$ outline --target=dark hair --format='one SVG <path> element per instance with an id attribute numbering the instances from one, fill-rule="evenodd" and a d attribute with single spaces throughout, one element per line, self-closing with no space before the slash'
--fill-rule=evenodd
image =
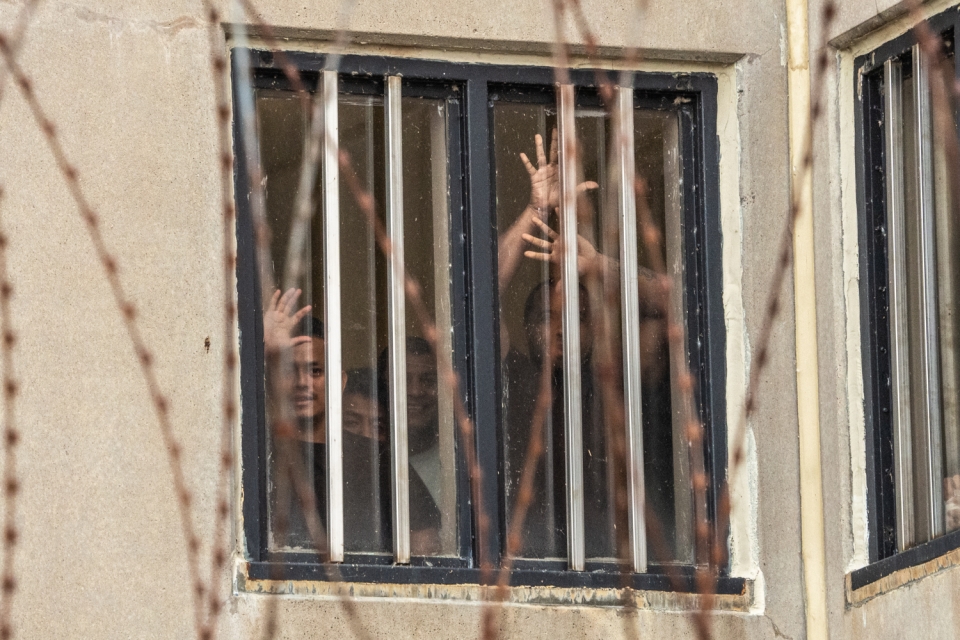
<path id="1" fill-rule="evenodd" d="M 382 349 L 377 361 L 378 385 L 383 398 L 387 398 L 389 390 L 389 347 Z M 422 337 L 414 336 L 408 336 L 406 339 L 406 353 L 409 355 L 427 355 L 433 357 L 434 353 L 433 349 L 428 341 Z"/>
<path id="2" fill-rule="evenodd" d="M 551 279 L 539 283 L 531 290 L 526 299 L 523 312 L 523 320 L 525 327 L 531 323 L 531 319 L 535 312 L 543 307 L 544 288 L 548 286 L 552 288 L 556 281 Z"/>
<path id="3" fill-rule="evenodd" d="M 313 338 L 317 338 L 322 340 L 325 338 L 323 322 L 314 316 L 304 316 L 295 329 L 294 337 L 308 336 Z"/>
<path id="4" fill-rule="evenodd" d="M 378 394 L 377 385 L 377 374 L 375 370 L 371 368 L 358 368 L 347 371 L 347 380 L 343 395 L 354 394 L 371 399 L 376 399 Z"/>
<path id="5" fill-rule="evenodd" d="M 552 288 L 560 282 L 559 280 L 552 278 L 537 284 L 530 292 L 525 302 L 523 313 L 523 321 L 525 326 L 529 326 L 535 312 L 543 309 L 545 302 L 544 288 L 548 287 Z M 587 288 L 581 281 L 579 284 L 579 296 L 581 305 L 586 304 L 589 310 L 589 301 Z M 548 296 L 553 295 L 553 292 L 548 290 Z"/>
<path id="6" fill-rule="evenodd" d="M 412 336 L 406 337 L 406 353 L 409 355 L 426 355 L 433 356 L 434 352 L 428 341 L 422 337 Z M 389 348 L 384 348 L 380 353 L 378 359 L 378 368 L 381 378 L 384 379 L 388 376 L 389 352 Z"/>

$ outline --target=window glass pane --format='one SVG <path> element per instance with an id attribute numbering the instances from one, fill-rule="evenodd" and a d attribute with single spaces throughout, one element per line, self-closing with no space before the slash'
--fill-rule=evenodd
<path id="1" fill-rule="evenodd" d="M 345 180 L 340 182 L 341 288 L 342 357 L 347 379 L 343 399 L 344 494 L 344 538 L 346 552 L 392 552 L 391 501 L 391 475 L 387 387 L 379 381 L 378 357 L 387 347 L 386 261 L 377 247 L 373 229 Z M 340 150 L 348 153 L 362 188 L 373 196 L 377 215 L 381 222 L 385 219 L 385 141 L 383 100 L 381 96 L 341 95 L 338 107 Z"/>
<path id="2" fill-rule="evenodd" d="M 502 102 L 493 106 L 496 193 L 498 218 L 504 484 L 508 532 L 522 531 L 521 557 L 566 558 L 566 525 L 563 356 L 558 255 L 551 235 L 558 230 L 556 185 L 541 198 L 536 188 L 554 176 L 550 146 L 556 119 L 554 105 Z M 581 106 L 576 112 L 578 182 L 586 187 L 578 203 L 580 293 L 581 399 L 586 557 L 597 561 L 617 557 L 617 531 L 626 531 L 626 514 L 615 507 L 626 504 L 625 427 L 623 420 L 622 327 L 619 257 L 621 215 L 615 190 L 610 187 L 612 126 L 604 108 Z M 652 561 L 692 561 L 693 503 L 687 450 L 674 408 L 680 406 L 672 379 L 667 337 L 667 304 L 675 318 L 682 319 L 681 173 L 677 114 L 637 109 L 634 124 L 636 169 L 649 185 L 647 202 L 651 220 L 665 238 L 657 261 L 641 241 L 642 228 L 638 225 L 638 242 L 641 267 L 639 323 L 641 358 L 644 470 L 648 509 L 648 540 Z M 532 477 L 530 503 L 522 526 L 515 521 L 523 466 L 531 452 L 539 458 Z M 672 299 L 665 300 L 653 277 L 653 270 L 664 263 L 677 282 Z M 535 135 L 541 135 L 543 157 L 539 162 Z M 528 169 L 519 155 L 522 151 L 533 166 Z"/>
<path id="3" fill-rule="evenodd" d="M 323 289 L 322 176 L 318 168 L 314 197 L 315 209 L 306 229 L 307 240 L 300 256 L 306 271 L 295 285 L 303 290 L 301 297 L 289 300 L 284 314 L 288 316 L 309 304 L 313 310 L 287 332 L 290 342 L 277 351 L 274 367 L 270 363 L 270 333 L 265 324 L 265 346 L 267 350 L 267 424 L 286 424 L 289 428 L 267 429 L 270 542 L 271 548 L 317 549 L 325 547 L 327 464 L 325 421 L 326 382 L 343 387 L 344 531 L 347 552 L 389 552 L 391 548 L 389 486 L 389 451 L 383 426 L 385 418 L 377 382 L 378 325 L 383 314 L 382 296 L 375 295 L 384 282 L 384 265 L 373 243 L 373 235 L 354 198 L 344 187 L 341 197 L 342 272 L 350 274 L 341 285 L 356 295 L 343 295 L 343 372 L 328 376 L 324 370 Z M 301 167 L 304 138 L 308 130 L 309 116 L 293 93 L 261 91 L 256 95 L 273 269 L 279 282 L 285 282 L 295 202 Z M 340 142 L 351 155 L 362 183 L 382 203 L 383 181 L 383 140 L 382 107 L 378 98 L 340 97 Z M 315 503 L 305 506 L 310 488 Z M 265 313 L 270 313 L 270 302 L 264 301 Z"/>
<path id="4" fill-rule="evenodd" d="M 447 144 L 448 118 L 446 101 L 438 99 L 402 98 L 404 229 L 404 248 L 407 274 L 419 284 L 422 300 L 430 316 L 436 319 L 438 345 L 452 361 L 449 212 L 447 178 Z M 453 411 L 453 389 L 439 384 L 438 365 L 412 304 L 408 302 L 406 309 L 407 418 L 410 474 L 411 553 L 415 555 L 453 555 L 457 552 L 455 427 Z"/>
<path id="5" fill-rule="evenodd" d="M 625 426 L 623 420 L 623 392 L 619 257 L 619 213 L 613 190 L 609 188 L 608 154 L 614 142 L 610 117 L 606 110 L 599 106 L 591 108 L 581 107 L 575 110 L 578 184 L 591 183 L 578 201 L 577 218 L 583 267 L 577 269 L 580 273 L 580 311 L 581 377 L 585 552 L 588 559 L 613 559 L 617 556 L 615 535 L 618 525 L 626 533 L 626 512 L 622 507 L 619 514 L 615 510 L 617 491 L 626 506 Z"/>
<path id="6" fill-rule="evenodd" d="M 392 553 L 392 483 L 387 363 L 388 349 L 387 262 L 376 244 L 375 235 L 346 180 L 340 180 L 342 371 L 328 380 L 343 387 L 344 549 L 350 553 Z M 312 518 L 321 534 L 326 523 L 326 461 L 324 395 L 328 376 L 324 375 L 323 292 L 322 177 L 318 169 L 314 218 L 306 225 L 307 241 L 301 255 L 306 271 L 297 283 L 303 294 L 287 303 L 287 316 L 311 303 L 313 311 L 288 332 L 291 340 L 277 360 L 275 380 L 267 380 L 268 424 L 287 423 L 283 438 L 268 430 L 268 481 L 271 548 L 315 549 L 308 523 Z M 407 388 L 410 470 L 411 552 L 416 555 L 457 553 L 455 445 L 452 390 L 438 386 L 437 362 L 411 304 L 407 304 Z M 439 346 L 451 353 L 449 213 L 447 179 L 447 106 L 444 100 L 403 100 L 404 238 L 407 273 L 419 283 L 428 312 L 437 319 Z M 281 282 L 286 269 L 303 145 L 310 121 L 297 98 L 291 92 L 259 91 L 257 97 L 273 269 Z M 347 153 L 363 188 L 373 195 L 378 218 L 385 223 L 386 145 L 382 96 L 340 94 L 338 111 L 340 148 Z M 314 490 L 315 504 L 305 511 L 297 484 Z"/>
<path id="7" fill-rule="evenodd" d="M 545 361 L 560 348 L 556 334 L 560 321 L 559 299 L 550 280 L 556 265 L 523 256 L 528 244 L 522 234 L 542 234 L 530 216 L 541 215 L 556 230 L 556 166 L 549 159 L 551 132 L 556 131 L 556 110 L 550 95 L 542 104 L 495 102 L 493 109 L 496 202 L 499 239 L 500 343 L 502 395 L 503 460 L 507 534 L 520 535 L 519 557 L 566 558 L 566 537 L 563 423 L 563 377 L 559 369 L 544 368 Z M 529 506 L 521 519 L 515 517 L 524 462 L 529 459 L 533 471 Z M 531 163 L 541 165 L 537 183 L 544 186 L 536 199 L 537 212 L 525 208 L 531 203 L 531 178 L 519 153 L 524 152 Z M 536 136 L 540 135 L 543 158 L 538 164 Z M 531 439 L 541 445 L 530 453 Z M 541 416 L 534 429 L 534 414 Z"/>
<path id="8" fill-rule="evenodd" d="M 298 495 L 305 499 L 310 488 L 325 501 L 325 455 L 322 443 L 316 442 L 323 429 L 325 378 L 323 374 L 323 339 L 304 338 L 295 348 L 285 342 L 283 351 L 270 351 L 277 357 L 268 364 L 267 424 L 275 427 L 266 434 L 268 449 L 268 509 L 270 516 L 270 548 L 316 548 L 307 525 L 308 519 L 326 518 L 314 508 L 304 511 Z M 291 266 L 288 256 L 298 184 L 300 179 L 303 142 L 308 126 L 307 115 L 301 105 L 289 92 L 262 90 L 257 92 L 256 101 L 261 158 L 265 179 L 266 215 L 271 234 L 270 250 L 271 266 L 277 280 L 282 282 Z M 305 230 L 307 239 L 299 256 L 303 261 L 304 273 L 297 283 L 304 293 L 289 303 L 297 309 L 311 303 L 318 312 L 322 309 L 322 228 L 318 219 L 307 222 Z M 276 437 L 283 424 L 291 426 L 284 437 Z M 317 541 L 320 546 L 326 545 L 321 535 Z M 270 301 L 264 301 L 265 310 L 270 308 Z M 294 478 L 300 482 L 298 493 Z"/>
<path id="9" fill-rule="evenodd" d="M 674 321 L 683 323 L 686 313 L 684 294 L 682 221 L 682 166 L 679 141 L 679 121 L 676 113 L 637 109 L 634 119 L 635 165 L 637 174 L 647 185 L 646 203 L 638 201 L 637 210 L 644 206 L 649 210 L 650 224 L 656 226 L 663 240 L 659 247 L 660 256 L 653 256 L 643 239 L 642 215 L 638 215 L 638 253 L 640 260 L 640 330 L 644 464 L 644 475 L 648 515 L 647 538 L 652 560 L 694 562 L 694 504 L 690 470 L 691 462 L 680 409 L 683 405 L 676 383 L 676 372 L 672 370 L 670 346 L 667 339 L 667 305 Z M 664 265 L 673 282 L 670 298 L 666 300 L 650 278 L 658 264 Z M 686 360 L 685 353 L 677 355 Z"/>

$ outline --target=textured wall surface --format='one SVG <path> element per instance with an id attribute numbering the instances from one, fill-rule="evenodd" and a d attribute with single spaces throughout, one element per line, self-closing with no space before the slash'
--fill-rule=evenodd
<path id="1" fill-rule="evenodd" d="M 7 192 L 1 208 L 9 236 L 21 392 L 18 418 L 23 429 L 16 629 L 23 638 L 188 638 L 193 630 L 185 550 L 167 458 L 133 351 L 78 213 L 21 96 L 8 85 L 0 111 L 0 182 Z M 121 279 L 140 310 L 139 318 L 172 410 L 172 420 L 182 444 L 197 526 L 207 549 L 212 528 L 220 427 L 220 369 L 224 346 L 221 342 L 221 252 L 218 153 L 209 39 L 202 7 L 197 2 L 136 0 L 50 1 L 39 5 L 21 59 L 81 176 L 80 183 L 101 217 L 105 240 L 118 259 Z M 737 345 L 727 366 L 730 388 L 742 389 L 751 345 L 756 338 L 789 200 L 784 8 L 777 0 L 702 0 L 650 3 L 634 32 L 629 1 L 584 0 L 584 11 L 605 47 L 640 44 L 667 57 L 701 59 L 672 67 L 712 71 L 722 78 L 720 131 L 726 254 L 741 264 L 725 281 L 725 311 Z M 799 499 L 792 288 L 788 277 L 782 321 L 774 332 L 771 361 L 751 429 L 743 515 L 737 523 L 743 560 L 739 570 L 754 582 L 756 597 L 750 612 L 717 614 L 717 637 L 741 638 L 804 637 L 799 530 Z M 550 3 L 497 0 L 359 0 L 348 25 L 362 32 L 404 35 L 411 42 L 469 38 L 509 45 L 551 41 Z M 373 637 L 461 637 L 476 634 L 480 608 L 467 602 L 380 598 L 360 601 L 357 608 Z M 607 638 L 622 635 L 623 617 L 614 608 L 507 606 L 503 629 L 514 637 Z M 343 610 L 337 602 L 305 595 L 279 598 L 280 637 L 350 637 Z M 313 48 L 310 34 L 335 29 L 339 3 L 280 0 L 259 5 L 267 20 L 299 34 L 290 47 Z M 224 638 L 251 638 L 262 626 L 267 597 L 241 591 L 228 597 L 220 634 Z M 695 635 L 683 609 L 691 599 L 677 598 L 638 615 L 640 637 L 681 638 Z M 862 611 L 847 612 L 831 591 L 835 634 L 854 633 Z M 873 3 L 846 2 L 844 31 L 872 17 Z M 845 458 L 831 459 L 825 442 L 827 489 L 844 481 Z M 0 29 L 9 30 L 23 2 L 0 1 Z M 930 580 L 893 598 L 938 592 L 953 577 Z M 842 410 L 823 418 L 824 435 L 842 431 Z M 821 285 L 828 300 L 840 276 L 828 269 Z M 222 591 L 233 591 L 233 564 L 218 578 Z M 821 358 L 823 384 L 833 383 L 832 360 Z M 842 491 L 826 511 L 847 514 Z M 846 524 L 828 519 L 828 542 Z M 841 330 L 843 319 L 825 315 L 828 330 Z M 827 574 L 842 596 L 842 571 Z M 830 567 L 843 566 L 841 550 L 834 550 Z M 818 220 L 823 246 L 833 236 Z"/>
<path id="2" fill-rule="evenodd" d="M 859 355 L 860 289 L 858 258 L 854 127 L 855 87 L 852 59 L 907 31 L 912 23 L 904 5 L 885 1 L 875 3 L 843 2 L 825 37 L 839 48 L 829 48 L 830 65 L 822 83 L 825 110 L 815 138 L 815 227 L 817 242 L 818 319 L 820 359 L 820 380 L 825 526 L 827 546 L 827 600 L 831 638 L 952 638 L 960 634 L 957 592 L 958 571 L 954 566 L 852 606 L 843 581 L 847 573 L 866 564 L 865 496 L 863 391 L 862 362 Z M 811 1 L 811 56 L 815 56 L 822 43 L 820 18 L 824 1 Z M 956 3 L 943 1 L 924 3 L 923 11 L 931 16 Z"/>

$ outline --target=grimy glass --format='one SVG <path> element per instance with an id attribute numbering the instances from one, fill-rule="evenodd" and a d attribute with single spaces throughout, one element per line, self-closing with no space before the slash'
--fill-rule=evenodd
<path id="1" fill-rule="evenodd" d="M 504 485 L 509 532 L 529 438 L 541 427 L 545 451 L 533 477 L 533 501 L 522 529 L 521 557 L 565 560 L 570 570 L 583 571 L 588 562 L 617 562 L 624 553 L 635 572 L 647 571 L 650 525 L 667 541 L 659 562 L 692 562 L 694 508 L 689 455 L 678 414 L 679 392 L 673 379 L 666 318 L 685 318 L 681 285 L 662 295 L 653 271 L 659 263 L 676 282 L 683 283 L 681 168 L 677 113 L 638 105 L 633 88 L 619 87 L 610 112 L 596 99 L 583 100 L 572 85 L 559 85 L 536 99 L 496 99 L 491 107 L 501 252 L 507 248 L 509 230 L 522 231 L 522 257 L 510 264 L 501 253 L 500 294 Z M 332 562 L 343 562 L 348 555 L 392 553 L 395 563 L 408 564 L 412 557 L 457 555 L 457 462 L 452 390 L 438 383 L 437 358 L 407 300 L 405 277 L 416 281 L 437 324 L 436 348 L 452 353 L 448 117 L 445 100 L 410 93 L 399 75 L 366 81 L 362 91 L 343 86 L 336 72 L 322 71 L 318 83 L 324 129 L 315 208 L 304 249 L 303 297 L 294 307 L 311 304 L 321 328 L 312 338 L 322 342 L 325 374 L 323 432 L 288 449 L 303 450 Z M 282 269 L 303 148 L 310 117 L 294 95 L 264 89 L 257 92 L 258 123 L 268 144 L 262 153 L 275 268 Z M 389 257 L 378 249 L 373 228 L 337 169 L 340 152 L 346 152 L 362 186 L 371 196 L 390 243 Z M 529 219 L 531 183 L 519 153 L 532 153 L 535 133 L 540 136 L 538 164 L 548 192 Z M 649 185 L 642 205 L 664 240 L 656 257 L 641 239 L 635 172 Z M 311 549 L 312 543 L 272 527 L 271 549 Z M 277 451 L 268 437 L 271 521 L 276 515 Z M 540 390 L 551 391 L 540 426 L 530 423 Z M 618 552 L 617 530 L 628 531 L 627 549 Z M 615 509 L 617 491 L 625 491 L 626 512 Z"/>
<path id="2" fill-rule="evenodd" d="M 406 302 L 404 279 L 409 275 L 421 285 L 423 300 L 437 322 L 437 348 L 452 353 L 448 187 L 447 182 L 447 115 L 444 100 L 405 96 L 400 76 L 390 76 L 359 91 L 341 88 L 337 72 L 322 71 L 317 82 L 323 117 L 322 161 L 302 261 L 308 266 L 297 286 L 304 292 L 292 309 L 310 304 L 322 346 L 325 374 L 323 432 L 284 450 L 286 456 L 303 450 L 307 481 L 314 485 L 329 561 L 344 562 L 346 554 L 393 554 L 395 563 L 408 564 L 412 556 L 457 555 L 456 462 L 452 390 L 438 386 L 437 357 Z M 257 92 L 258 123 L 263 137 L 271 142 L 262 153 L 275 266 L 282 270 L 294 214 L 293 203 L 310 117 L 294 94 L 264 89 Z M 338 170 L 340 150 L 347 153 L 363 188 L 370 194 L 392 247 L 389 259 L 382 254 L 368 219 Z M 270 516 L 272 524 L 284 509 L 296 515 L 299 505 L 277 505 L 281 450 L 268 433 Z M 297 532 L 296 517 L 279 528 L 271 524 L 271 549 L 314 550 L 315 544 Z M 310 339 L 296 327 L 289 336 L 296 342 Z M 302 402 L 294 389 L 292 402 Z"/>

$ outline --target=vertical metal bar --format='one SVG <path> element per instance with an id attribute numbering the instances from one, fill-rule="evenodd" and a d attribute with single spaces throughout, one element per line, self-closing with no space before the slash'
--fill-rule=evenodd
<path id="1" fill-rule="evenodd" d="M 904 198 L 902 119 L 902 70 L 898 60 L 887 60 L 884 66 L 886 85 L 884 112 L 886 172 L 888 281 L 891 358 L 891 377 L 894 466 L 898 549 L 903 550 L 914 543 L 913 469 L 912 458 L 911 416 L 907 309 Z"/>
<path id="2" fill-rule="evenodd" d="M 559 85 L 559 142 L 561 151 L 559 161 L 560 183 L 560 222 L 563 250 L 561 270 L 563 297 L 562 330 L 563 336 L 564 402 L 566 454 L 566 482 L 568 565 L 571 570 L 583 571 L 585 556 L 582 439 L 582 409 L 579 284 L 577 261 L 576 169 L 577 163 L 575 121 L 575 97 L 573 85 Z"/>
<path id="3" fill-rule="evenodd" d="M 627 452 L 628 526 L 632 563 L 634 572 L 646 572 L 647 557 L 644 504 L 645 500 L 641 396 L 641 376 L 639 334 L 639 277 L 638 240 L 634 186 L 635 174 L 634 151 L 634 112 L 632 87 L 621 87 L 617 89 L 616 138 L 619 180 L 621 292 L 625 419 Z"/>
<path id="4" fill-rule="evenodd" d="M 328 529 L 330 562 L 342 562 L 344 558 L 344 520 L 342 430 L 342 399 L 340 381 L 342 368 L 340 246 L 338 108 L 338 77 L 336 71 L 322 71 L 322 90 L 324 129 L 323 156 L 323 220 L 325 280 L 324 293 L 326 398 L 327 485 Z"/>
<path id="5" fill-rule="evenodd" d="M 400 564 L 410 563 L 410 526 L 406 370 L 406 322 L 404 280 L 404 226 L 403 222 L 401 76 L 387 76 L 386 81 L 386 96 L 387 190 L 387 230 L 392 249 L 388 273 L 389 383 L 390 404 L 393 517 L 393 536 L 395 561 Z"/>
<path id="6" fill-rule="evenodd" d="M 918 489 L 922 499 L 922 519 L 927 526 L 928 538 L 934 538 L 943 534 L 945 526 L 942 487 L 942 442 L 939 346 L 935 217 L 933 186 L 932 135 L 930 93 L 926 66 L 920 46 L 914 45 L 912 51 L 914 93 L 916 97 L 917 117 L 912 126 L 916 127 L 919 230 L 919 251 L 921 287 L 920 295 L 922 320 L 920 357 L 922 376 L 924 424 L 918 426 L 918 450 L 916 461 L 920 466 L 925 482 Z"/>

